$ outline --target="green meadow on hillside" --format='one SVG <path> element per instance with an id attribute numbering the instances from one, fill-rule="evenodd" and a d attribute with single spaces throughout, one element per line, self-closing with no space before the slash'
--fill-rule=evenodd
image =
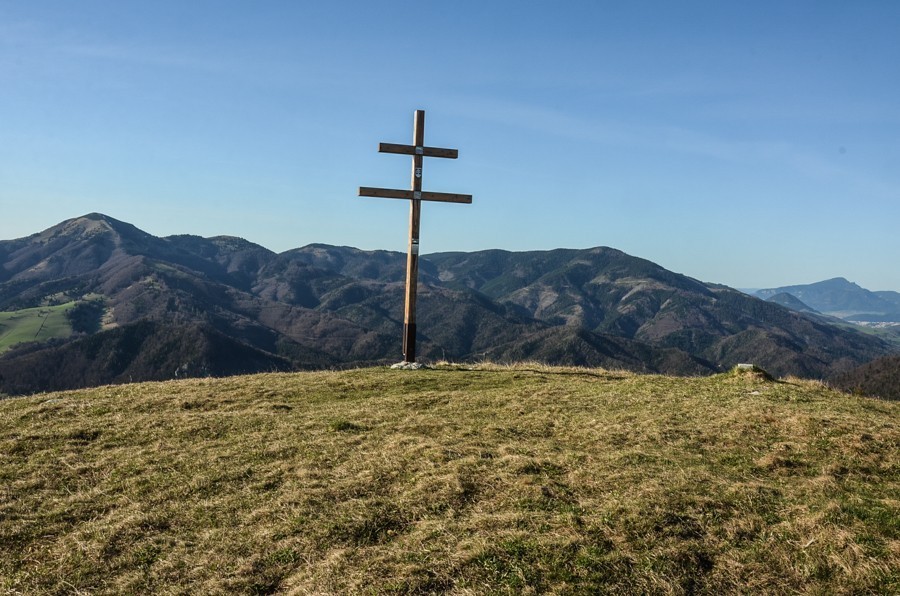
<path id="1" fill-rule="evenodd" d="M 899 593 L 900 585 L 900 404 L 840 394 L 816 383 L 731 373 L 701 379 L 524 365 L 403 371 L 380 369 L 251 376 L 115 386 L 0 401 L 0 593 L 70 593 L 129 594 L 408 593 Z"/>
<path id="2" fill-rule="evenodd" d="M 0 312 L 0 354 L 18 343 L 34 341 L 43 341 L 53 338 L 62 338 L 69 337 L 72 333 L 72 325 L 65 314 L 75 306 L 77 302 L 73 301 L 65 304 L 50 306 L 44 306 L 13 311 Z"/>

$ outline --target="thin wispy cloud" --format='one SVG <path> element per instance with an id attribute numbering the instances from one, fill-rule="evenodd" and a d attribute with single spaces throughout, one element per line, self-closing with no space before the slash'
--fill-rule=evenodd
<path id="1" fill-rule="evenodd" d="M 778 139 L 764 140 L 746 140 L 731 138 L 700 130 L 666 124 L 635 123 L 609 119 L 580 117 L 560 110 L 525 103 L 473 98 L 456 98 L 441 107 L 444 111 L 452 111 L 458 116 L 478 120 L 489 121 L 493 124 L 531 130 L 538 134 L 593 143 L 610 147 L 640 149 L 655 152 L 670 152 L 746 166 L 748 170 L 764 165 L 789 170 L 813 181 L 830 184 L 839 182 L 861 190 L 874 198 L 885 199 L 898 197 L 898 187 L 895 181 L 874 178 L 872 172 L 861 172 L 840 163 L 841 156 L 837 151 L 833 157 L 826 157 L 802 146 Z"/>
<path id="2" fill-rule="evenodd" d="M 236 70 L 234 61 L 209 55 L 216 53 L 193 47 L 163 46 L 155 45 L 97 43 L 93 44 L 81 43 L 79 44 L 62 44 L 57 47 L 59 51 L 74 57 L 107 61 L 135 65 L 150 66 L 221 73 L 232 72 Z"/>

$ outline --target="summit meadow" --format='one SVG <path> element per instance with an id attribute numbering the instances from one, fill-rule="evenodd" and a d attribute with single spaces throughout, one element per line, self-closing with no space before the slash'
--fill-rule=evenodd
<path id="1" fill-rule="evenodd" d="M 0 401 L 0 591 L 12 594 L 127 594 L 172 593 L 238 594 L 621 593 L 666 594 L 896 594 L 900 589 L 900 404 L 837 393 L 816 382 L 735 371 L 706 377 L 678 378 L 616 371 L 522 366 L 447 366 L 417 371 L 377 369 L 242 376 L 121 385 Z"/>

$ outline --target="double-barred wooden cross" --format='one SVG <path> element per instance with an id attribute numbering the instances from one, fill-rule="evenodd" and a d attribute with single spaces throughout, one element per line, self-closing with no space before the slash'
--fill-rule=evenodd
<path id="1" fill-rule="evenodd" d="M 421 201 L 431 201 L 461 203 L 472 203 L 472 195 L 422 191 L 422 170 L 424 157 L 437 157 L 454 159 L 458 158 L 458 150 L 424 146 L 424 133 L 425 115 L 424 110 L 416 110 L 414 120 L 413 146 L 387 143 L 379 143 L 379 152 L 409 155 L 413 156 L 413 161 L 411 190 L 405 190 L 364 187 L 359 188 L 358 196 L 405 199 L 409 199 L 411 203 L 410 215 L 403 339 L 403 354 L 404 362 L 415 363 L 416 325 L 416 307 Z"/>

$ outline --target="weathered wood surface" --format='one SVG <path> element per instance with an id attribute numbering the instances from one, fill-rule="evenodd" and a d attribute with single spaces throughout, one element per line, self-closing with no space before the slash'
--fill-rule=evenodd
<path id="1" fill-rule="evenodd" d="M 410 155 L 417 155 L 417 149 L 421 149 L 420 155 L 427 157 L 436 157 L 454 159 L 458 159 L 458 150 L 454 149 L 440 148 L 419 146 L 387 143 L 379 143 L 379 152 L 384 153 L 388 153 Z"/>
<path id="2" fill-rule="evenodd" d="M 404 335 L 403 346 L 404 362 L 415 362 L 417 282 L 418 274 L 419 241 L 421 213 L 421 200 L 413 200 L 410 204 L 410 215 L 406 286 L 406 294 L 404 314 Z M 416 151 L 413 157 L 413 163 L 411 175 L 411 185 L 414 196 L 421 196 L 422 188 L 423 164 L 423 152 Z M 416 110 L 414 117 L 414 138 L 413 143 L 415 147 L 424 147 L 425 114 L 424 110 Z"/>
<path id="3" fill-rule="evenodd" d="M 390 198 L 416 200 L 415 191 L 407 190 L 378 188 L 376 187 L 359 187 L 358 196 L 385 198 Z M 472 204 L 472 195 L 452 193 L 444 193 L 429 191 L 421 191 L 420 195 L 417 199 L 428 201 L 457 203 Z"/>

